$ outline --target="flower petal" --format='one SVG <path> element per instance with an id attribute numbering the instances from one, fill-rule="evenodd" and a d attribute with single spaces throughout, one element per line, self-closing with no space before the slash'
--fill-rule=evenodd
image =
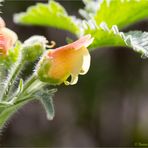
<path id="1" fill-rule="evenodd" d="M 90 55 L 87 49 L 87 48 L 84 47 L 83 50 L 83 62 L 80 73 L 78 74 L 82 75 L 86 74 L 88 71 L 90 67 L 91 56 Z"/>
<path id="2" fill-rule="evenodd" d="M 82 37 L 78 40 L 74 42 L 69 44 L 55 49 L 56 50 L 66 50 L 75 49 L 76 50 L 81 48 L 82 47 L 88 47 L 93 41 L 93 37 L 92 39 L 90 34 L 87 35 Z"/>
<path id="3" fill-rule="evenodd" d="M 77 83 L 78 81 L 78 75 L 71 75 L 71 78 L 70 85 L 73 85 Z"/>
<path id="4" fill-rule="evenodd" d="M 70 82 L 66 80 L 65 82 L 64 80 L 64 84 L 67 85 L 73 85 L 77 83 L 78 81 L 78 75 L 71 75 L 71 81 Z"/>

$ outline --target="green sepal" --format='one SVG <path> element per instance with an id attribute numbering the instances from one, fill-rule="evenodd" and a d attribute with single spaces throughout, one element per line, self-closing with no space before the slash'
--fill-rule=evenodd
<path id="1" fill-rule="evenodd" d="M 46 51 L 43 55 L 39 62 L 38 63 L 36 67 L 36 71 L 38 79 L 43 82 L 49 83 L 51 85 L 58 85 L 62 83 L 64 81 L 57 79 L 56 79 L 49 75 L 50 67 L 51 69 L 52 59 L 48 58 L 46 54 L 48 54 L 47 52 L 49 51 Z"/>

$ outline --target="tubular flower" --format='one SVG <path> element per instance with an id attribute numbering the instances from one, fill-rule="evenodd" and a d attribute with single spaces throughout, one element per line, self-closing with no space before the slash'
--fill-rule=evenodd
<path id="1" fill-rule="evenodd" d="M 17 37 L 16 33 L 9 29 L 5 27 L 5 23 L 1 17 L 0 18 L 0 55 L 7 55 L 9 49 L 13 47 L 13 46 L 16 42 L 17 41 Z"/>
<path id="2" fill-rule="evenodd" d="M 79 74 L 82 75 L 86 74 L 88 72 L 90 65 L 90 55 L 88 50 L 87 49 L 88 46 L 92 43 L 93 39 L 92 37 L 91 39 L 91 35 L 87 35 L 74 42 L 64 46 L 54 49 L 46 51 L 44 55 L 42 57 L 37 66 L 37 74 L 40 80 L 44 82 L 47 82 L 54 85 L 58 85 L 64 82 L 67 85 L 72 85 L 77 83 Z M 67 80 L 71 75 L 71 80 L 69 83 Z"/>

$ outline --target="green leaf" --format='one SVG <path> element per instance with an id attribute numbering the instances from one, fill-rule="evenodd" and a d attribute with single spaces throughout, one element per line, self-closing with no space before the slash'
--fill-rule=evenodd
<path id="1" fill-rule="evenodd" d="M 92 18 L 92 16 L 93 18 L 99 8 L 100 4 L 101 3 L 97 0 L 98 1 L 92 0 L 83 0 L 83 1 L 85 5 L 84 9 L 79 9 L 79 12 L 81 16 L 88 20 Z"/>
<path id="2" fill-rule="evenodd" d="M 110 30 L 107 25 L 105 23 L 101 23 L 98 27 L 98 25 L 94 25 L 93 22 L 85 22 L 84 27 L 85 25 L 84 34 L 91 34 L 94 39 L 93 43 L 91 44 L 90 49 L 99 48 L 97 47 L 115 46 L 125 46 L 132 48 L 133 50 L 142 54 L 142 56 L 148 57 L 148 32 L 136 31 L 131 31 L 127 33 L 119 32 L 118 27 L 114 25 Z"/>
<path id="3" fill-rule="evenodd" d="M 84 10 L 80 10 L 80 12 L 85 18 L 89 19 L 91 18 L 95 20 L 98 25 L 103 22 L 107 23 L 109 27 L 112 27 L 112 25 L 117 25 L 119 29 L 121 29 L 129 25 L 144 19 L 148 18 L 148 1 L 146 0 L 103 0 L 102 2 L 99 0 L 94 1 L 92 0 L 84 0 L 85 6 Z"/>
<path id="4" fill-rule="evenodd" d="M 38 3 L 37 4 L 37 5 L 29 7 L 26 12 L 21 13 L 17 14 L 14 15 L 14 22 L 17 23 L 32 25 L 35 25 L 48 26 L 57 28 L 67 30 L 73 33 L 79 32 L 79 29 L 77 25 L 75 24 L 74 19 L 73 17 L 69 16 L 68 15 L 66 11 L 59 3 L 55 2 L 52 0 L 50 0 L 50 2 L 46 4 Z"/>
<path id="5" fill-rule="evenodd" d="M 148 56 L 148 32 L 136 31 L 131 31 L 127 33 L 125 33 L 126 39 L 126 44 L 130 47 L 132 48 L 137 52 L 141 53 L 143 58 L 147 58 Z"/>
<path id="6" fill-rule="evenodd" d="M 23 85 L 24 87 L 23 80 L 24 79 L 20 79 L 19 82 L 18 89 L 17 90 L 17 94 L 21 93 L 23 90 Z"/>
<path id="7" fill-rule="evenodd" d="M 36 95 L 40 98 L 39 99 L 43 105 L 44 108 L 46 112 L 47 118 L 48 120 L 52 120 L 54 118 L 55 114 L 53 102 L 53 98 L 52 100 L 54 93 L 58 90 L 54 89 L 48 91 L 46 90 L 39 91 L 41 92 Z"/>
<path id="8" fill-rule="evenodd" d="M 55 114 L 54 108 L 53 101 L 51 96 L 47 96 L 45 97 L 46 96 L 42 97 L 41 101 L 45 109 L 47 117 L 48 120 L 52 120 L 54 118 Z"/>
<path id="9" fill-rule="evenodd" d="M 0 117 L 0 129 L 3 127 L 6 122 L 12 115 L 16 110 L 16 107 L 14 106 L 12 107 L 8 107 L 2 111 L 1 110 Z"/>
<path id="10" fill-rule="evenodd" d="M 94 39 L 93 43 L 89 46 L 90 50 L 92 50 L 96 48 L 102 47 L 115 46 L 126 46 L 126 44 L 124 40 L 124 36 L 123 33 L 119 32 L 117 26 L 114 25 L 110 30 L 107 25 L 108 24 L 102 23 L 98 26 L 99 25 L 94 25 L 94 23 L 90 21 L 88 22 L 84 22 L 84 34 L 91 34 Z"/>
<path id="11" fill-rule="evenodd" d="M 0 129 L 4 127 L 2 126 L 4 126 L 7 121 L 8 123 L 8 121 L 13 114 L 20 108 L 27 103 L 28 103 L 28 100 L 23 100 L 25 101 L 22 101 L 16 104 L 7 106 L 8 107 L 1 107 L 0 105 Z M 30 99 L 29 101 L 31 101 Z"/>

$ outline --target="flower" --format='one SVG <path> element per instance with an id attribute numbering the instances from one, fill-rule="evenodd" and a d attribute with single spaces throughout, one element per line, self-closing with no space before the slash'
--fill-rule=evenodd
<path id="1" fill-rule="evenodd" d="M 44 55 L 42 57 L 37 66 L 37 74 L 40 80 L 44 82 L 47 82 L 54 85 L 58 85 L 64 82 L 67 85 L 72 85 L 77 83 L 78 79 L 78 74 L 83 75 L 87 73 L 89 69 L 90 65 L 90 55 L 88 50 L 87 49 L 88 46 L 92 43 L 93 39 L 92 37 L 91 39 L 91 35 L 87 35 L 83 37 L 82 37 L 78 40 L 74 42 L 64 46 L 54 49 L 46 51 Z M 70 78 L 68 77 L 71 76 L 71 80 L 70 82 L 66 79 Z"/>
<path id="2" fill-rule="evenodd" d="M 17 37 L 16 33 L 9 29 L 5 27 L 5 23 L 3 19 L 0 17 L 0 55 L 7 55 L 9 49 L 11 49 L 16 42 L 17 41 Z"/>

